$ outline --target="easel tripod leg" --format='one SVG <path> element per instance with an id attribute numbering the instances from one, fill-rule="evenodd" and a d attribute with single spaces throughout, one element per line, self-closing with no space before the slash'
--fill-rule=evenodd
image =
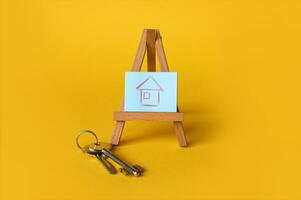
<path id="1" fill-rule="evenodd" d="M 121 136 L 125 123 L 125 121 L 116 121 L 115 127 L 111 140 L 111 144 L 116 145 L 118 145 L 120 140 Z"/>
<path id="2" fill-rule="evenodd" d="M 186 147 L 187 145 L 186 137 L 185 136 L 184 131 L 183 124 L 182 122 L 174 121 L 174 124 L 177 138 L 180 146 L 182 147 Z"/>

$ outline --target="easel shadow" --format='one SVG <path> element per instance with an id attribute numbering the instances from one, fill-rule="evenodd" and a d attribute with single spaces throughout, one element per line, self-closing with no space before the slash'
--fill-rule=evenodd
<path id="1" fill-rule="evenodd" d="M 219 129 L 221 128 L 220 121 L 213 113 L 207 110 L 190 110 L 184 108 L 180 110 L 185 113 L 184 122 L 184 129 L 187 141 L 188 141 L 188 147 L 194 147 L 199 145 L 203 143 L 209 142 L 218 138 Z M 125 126 L 125 133 L 121 139 L 120 144 L 123 145 L 128 145 L 132 143 L 141 142 L 147 140 L 151 140 L 155 141 L 156 139 L 171 140 L 177 141 L 174 127 L 172 122 L 150 122 L 153 124 L 145 123 L 139 123 L 139 125 L 126 122 L 128 123 Z"/>

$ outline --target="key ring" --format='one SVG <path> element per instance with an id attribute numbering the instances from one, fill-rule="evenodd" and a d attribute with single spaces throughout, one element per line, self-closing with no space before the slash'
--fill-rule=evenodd
<path id="1" fill-rule="evenodd" d="M 76 142 L 79 149 L 82 149 L 82 147 L 79 143 L 79 139 L 81 135 L 82 136 L 84 134 L 90 134 L 94 136 L 96 143 L 95 141 L 95 145 L 99 144 L 99 141 L 97 135 L 93 132 L 89 130 L 82 130 L 78 135 L 76 138 Z"/>

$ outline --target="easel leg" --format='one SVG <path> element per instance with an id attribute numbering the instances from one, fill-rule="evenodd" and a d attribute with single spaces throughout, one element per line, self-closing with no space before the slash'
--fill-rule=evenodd
<path id="1" fill-rule="evenodd" d="M 118 145 L 120 140 L 121 136 L 125 123 L 125 121 L 116 121 L 115 127 L 111 140 L 111 144 L 116 145 Z"/>
<path id="2" fill-rule="evenodd" d="M 187 142 L 185 137 L 184 130 L 182 122 L 177 122 L 175 121 L 174 123 L 176 134 L 179 144 L 181 147 L 185 147 L 187 146 Z"/>

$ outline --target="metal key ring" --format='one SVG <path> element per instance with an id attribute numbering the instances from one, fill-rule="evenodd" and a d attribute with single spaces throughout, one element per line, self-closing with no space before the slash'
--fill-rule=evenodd
<path id="1" fill-rule="evenodd" d="M 95 144 L 99 144 L 98 138 L 96 134 L 93 132 L 89 130 L 82 130 L 78 135 L 76 138 L 76 142 L 79 149 L 82 149 L 82 147 L 79 143 L 79 139 L 81 135 L 82 136 L 84 134 L 90 134 L 94 136 L 96 142 L 95 143 Z"/>

